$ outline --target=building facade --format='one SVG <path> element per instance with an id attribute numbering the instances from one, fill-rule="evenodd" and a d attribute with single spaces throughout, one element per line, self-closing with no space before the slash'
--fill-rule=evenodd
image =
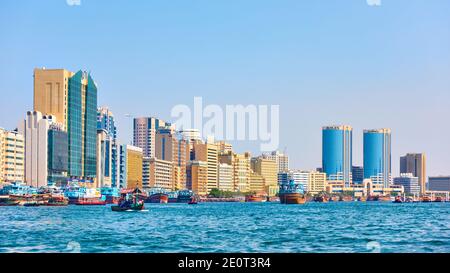
<path id="1" fill-rule="evenodd" d="M 450 176 L 435 176 L 433 177 L 429 177 L 428 188 L 429 191 L 437 191 L 450 192 Z"/>
<path id="2" fill-rule="evenodd" d="M 251 166 L 252 170 L 255 174 L 261 175 L 264 179 L 265 184 L 263 189 L 271 196 L 277 195 L 278 189 L 278 165 L 275 160 L 268 159 L 263 157 L 258 157 L 256 158 L 252 158 L 251 162 Z"/>
<path id="3" fill-rule="evenodd" d="M 246 192 L 250 191 L 250 184 L 251 162 L 251 157 L 250 153 L 238 154 L 231 152 L 227 152 L 229 153 L 224 153 L 219 155 L 219 162 L 227 164 L 232 166 L 233 170 L 233 187 L 235 192 Z"/>
<path id="4" fill-rule="evenodd" d="M 277 173 L 288 171 L 290 169 L 289 166 L 289 159 L 288 155 L 280 153 L 279 151 L 275 151 L 269 154 L 263 154 L 263 158 L 275 161 L 278 167 Z"/>
<path id="5" fill-rule="evenodd" d="M 171 191 L 175 190 L 176 185 L 173 184 L 173 162 L 171 161 L 163 160 L 155 158 L 146 158 L 145 162 L 148 162 L 149 170 L 148 174 L 149 178 L 148 187 L 151 188 L 159 188 Z"/>
<path id="6" fill-rule="evenodd" d="M 223 163 L 220 163 L 218 167 L 218 186 L 219 190 L 232 192 L 233 190 L 234 192 L 233 181 L 233 169 L 231 165 Z"/>
<path id="7" fill-rule="evenodd" d="M 410 194 L 420 194 L 420 189 L 419 178 L 410 173 L 403 173 L 398 177 L 394 178 L 394 185 L 403 186 L 404 190 L 405 193 Z"/>
<path id="8" fill-rule="evenodd" d="M 15 131 L 8 131 L 0 127 L 0 183 L 20 182 L 24 181 L 24 161 L 25 153 L 24 140 L 24 136 Z"/>
<path id="9" fill-rule="evenodd" d="M 353 129 L 349 126 L 346 125 L 342 126 L 327 126 L 322 128 L 322 169 L 327 175 L 327 180 L 340 181 L 344 181 L 345 185 L 349 186 L 352 182 L 352 139 Z"/>
<path id="10" fill-rule="evenodd" d="M 138 188 L 143 189 L 143 152 L 141 148 L 130 145 L 120 145 L 120 162 L 119 187 L 122 188 L 131 189 Z"/>
<path id="11" fill-rule="evenodd" d="M 162 120 L 156 118 L 150 117 L 142 117 L 140 118 L 135 118 L 134 123 L 133 132 L 134 130 L 133 139 L 133 145 L 142 149 L 143 151 L 144 157 L 153 158 L 155 157 L 156 135 L 157 130 L 162 127 L 171 126 Z"/>
<path id="12" fill-rule="evenodd" d="M 412 153 L 401 157 L 400 160 L 400 172 L 404 174 L 405 173 L 411 173 L 415 177 L 419 178 L 420 193 L 423 194 L 426 192 L 426 156 L 422 153 Z"/>
<path id="13" fill-rule="evenodd" d="M 199 161 L 206 162 L 208 166 L 207 174 L 208 174 L 207 190 L 208 194 L 212 189 L 218 188 L 218 173 L 219 159 L 218 148 L 216 144 L 212 143 L 194 143 L 193 147 L 194 151 L 194 161 Z"/>
<path id="14" fill-rule="evenodd" d="M 250 183 L 249 181 L 250 186 L 250 188 L 249 186 L 251 192 L 260 193 L 264 192 L 265 194 L 266 186 L 266 182 L 264 176 L 263 176 L 252 171 L 251 170 L 250 177 Z"/>
<path id="15" fill-rule="evenodd" d="M 208 186 L 208 163 L 201 161 L 190 161 L 187 167 L 187 188 L 195 193 L 199 195 L 205 196 L 209 193 Z"/>
<path id="16" fill-rule="evenodd" d="M 117 139 L 117 128 L 115 122 L 113 113 L 106 107 L 100 107 L 97 111 L 97 184 L 101 187 L 111 187 L 118 188 L 119 186 L 120 172 L 120 162 L 119 157 L 120 149 L 120 145 Z"/>
<path id="17" fill-rule="evenodd" d="M 62 69 L 35 69 L 34 74 L 34 111 L 38 111 L 45 115 L 54 115 L 68 133 L 68 175 L 75 180 L 84 179 L 82 181 L 93 182 L 96 177 L 97 171 L 97 140 L 97 86 L 90 74 L 81 70 L 75 73 Z"/>
<path id="18" fill-rule="evenodd" d="M 378 129 L 376 130 L 364 130 L 364 179 L 371 179 L 374 184 L 381 184 L 385 188 L 390 188 L 392 178 L 391 175 L 391 129 Z"/>
<path id="19" fill-rule="evenodd" d="M 364 168 L 361 166 L 353 166 L 352 169 L 352 180 L 354 184 L 362 184 L 364 179 Z"/>

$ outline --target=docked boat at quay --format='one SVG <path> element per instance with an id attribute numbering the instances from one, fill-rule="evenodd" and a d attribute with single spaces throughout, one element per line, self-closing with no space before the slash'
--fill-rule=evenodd
<path id="1" fill-rule="evenodd" d="M 304 190 L 303 185 L 297 183 L 296 184 L 294 180 L 290 180 L 289 182 L 280 184 L 279 195 L 281 205 L 282 204 L 305 204 L 306 202 L 306 198 Z"/>

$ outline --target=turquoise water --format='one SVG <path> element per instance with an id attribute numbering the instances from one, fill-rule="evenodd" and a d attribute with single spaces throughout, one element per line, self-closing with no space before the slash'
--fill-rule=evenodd
<path id="1" fill-rule="evenodd" d="M 292 252 L 296 253 L 315 252 L 440 252 L 450 253 L 450 203 L 409 204 L 369 203 L 309 203 L 305 205 L 283 205 L 272 203 L 228 203 L 200 204 L 196 206 L 181 204 L 157 205 L 147 205 L 148 212 L 122 213 L 112 212 L 109 207 L 0 207 L 0 252 L 78 252 L 87 253 L 110 252 L 142 252 L 146 253 L 173 252 Z"/>

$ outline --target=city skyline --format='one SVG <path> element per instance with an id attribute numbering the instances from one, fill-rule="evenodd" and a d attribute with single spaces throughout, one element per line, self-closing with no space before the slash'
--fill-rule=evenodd
<path id="1" fill-rule="evenodd" d="M 194 95 L 202 95 L 207 103 L 224 104 L 279 104 L 281 109 L 280 151 L 287 147 L 292 168 L 311 169 L 321 166 L 321 126 L 347 124 L 353 126 L 353 165 L 363 165 L 363 129 L 392 128 L 392 176 L 398 176 L 400 156 L 410 153 L 425 153 L 427 157 L 427 172 L 429 176 L 448 175 L 450 171 L 448 166 L 450 145 L 445 138 L 449 129 L 441 126 L 450 112 L 445 102 L 450 100 L 450 80 L 446 78 L 450 56 L 446 13 L 450 5 L 444 2 L 422 3 L 415 1 L 400 1 L 375 8 L 367 6 L 364 1 L 345 4 L 330 3 L 329 7 L 342 12 L 338 15 L 313 3 L 287 3 L 275 11 L 288 12 L 284 19 L 270 11 L 271 4 L 264 3 L 254 9 L 249 3 L 238 4 L 242 11 L 216 3 L 205 3 L 200 10 L 194 10 L 189 4 L 173 7 L 158 2 L 151 12 L 165 11 L 168 18 L 181 17 L 178 21 L 169 22 L 159 16 L 147 20 L 139 10 L 139 5 L 126 5 L 124 12 L 127 16 L 133 12 L 138 12 L 136 18 L 127 23 L 129 28 L 141 21 L 153 27 L 138 37 L 139 27 L 129 33 L 124 33 L 110 20 L 119 14 L 120 4 L 113 3 L 106 5 L 84 1 L 80 7 L 68 7 L 64 1 L 45 2 L 27 1 L 14 6 L 8 0 L 0 12 L 2 25 L 7 25 L 3 20 L 18 22 L 14 15 L 26 17 L 18 26 L 0 28 L 1 35 L 9 38 L 0 47 L 0 58 L 3 63 L 11 63 L 11 68 L 2 66 L 0 89 L 11 94 L 9 100 L 0 102 L 0 126 L 10 129 L 15 128 L 26 112 L 32 109 L 31 95 L 33 91 L 32 69 L 42 67 L 90 70 L 99 85 L 99 106 L 107 105 L 116 115 L 119 139 L 126 144 L 132 140 L 132 120 L 124 116 L 154 116 L 170 122 L 170 109 L 180 103 L 191 105 Z M 69 44 L 60 48 L 48 41 L 45 51 L 40 45 L 46 39 L 55 42 L 62 27 L 51 23 L 61 16 L 65 16 L 74 30 L 60 33 L 64 35 L 99 35 L 99 45 L 83 45 L 80 49 Z M 244 28 L 234 36 L 231 32 L 238 30 L 228 17 L 208 18 L 212 27 L 198 26 L 194 15 L 205 16 L 218 13 L 218 8 L 225 8 Z M 238 152 L 250 151 L 255 155 L 260 153 L 254 143 L 231 142 Z M 304 20 L 316 27 L 317 34 L 300 28 Z M 319 17 L 331 16 L 333 20 L 321 22 L 307 12 L 314 12 Z M 392 14 L 400 5 L 411 14 Z M 125 46 L 117 38 L 138 42 L 133 46 Z M 271 23 L 261 24 L 265 15 L 273 15 Z M 33 10 L 39 10 L 48 16 L 35 16 Z M 245 11 L 250 17 L 248 24 L 243 24 Z M 351 10 L 356 18 L 351 20 L 345 18 Z M 202 34 L 212 35 L 202 45 Z M 434 19 L 420 10 L 432 10 Z M 186 50 L 175 45 L 185 40 Z M 93 18 L 93 14 L 101 9 L 100 18 Z M 396 35 L 403 35 L 403 41 L 395 40 Z M 95 26 L 75 28 L 78 24 Z M 222 41 L 231 48 L 218 46 Z M 57 15 L 50 15 L 49 11 L 59 11 Z M 336 48 L 329 48 L 328 43 L 336 44 Z M 414 16 L 421 18 L 420 22 L 413 21 Z M 164 28 L 168 26 L 168 34 L 163 35 Z M 245 34 L 254 39 L 260 43 L 245 38 Z M 192 15 L 184 14 L 184 10 L 192 11 Z M 358 18 L 361 26 L 353 26 Z M 357 69 L 365 72 L 354 75 Z M 241 41 L 238 50 L 234 45 Z M 188 57 L 187 52 L 192 52 L 193 57 Z M 188 24 L 181 28 L 183 20 Z M 240 96 L 245 91 L 249 96 Z M 346 62 L 347 57 L 353 64 Z"/>

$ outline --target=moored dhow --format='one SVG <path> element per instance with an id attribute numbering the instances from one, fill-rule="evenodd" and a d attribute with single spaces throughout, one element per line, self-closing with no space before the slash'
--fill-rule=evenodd
<path id="1" fill-rule="evenodd" d="M 294 179 L 289 181 L 290 182 L 280 184 L 280 189 L 279 193 L 280 201 L 281 204 L 305 204 L 306 202 L 306 197 L 304 193 L 303 185 L 295 183 Z"/>

